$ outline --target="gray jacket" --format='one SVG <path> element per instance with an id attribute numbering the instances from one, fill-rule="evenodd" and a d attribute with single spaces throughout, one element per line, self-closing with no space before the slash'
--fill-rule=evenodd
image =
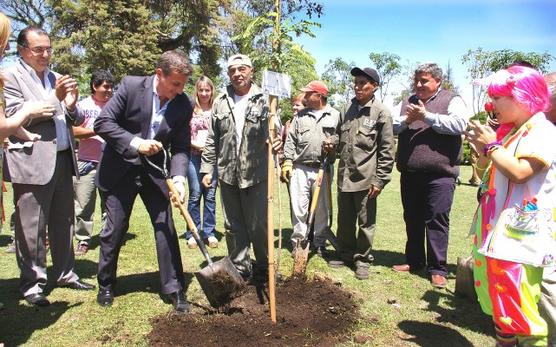
<path id="1" fill-rule="evenodd" d="M 226 184 L 238 186 L 243 189 L 267 180 L 267 146 L 266 141 L 269 135 L 268 130 L 268 115 L 269 109 L 267 99 L 259 87 L 253 84 L 249 92 L 249 98 L 245 113 L 245 121 L 242 134 L 242 139 L 238 156 L 237 145 L 238 145 L 235 122 L 234 108 L 233 89 L 231 85 L 227 87 L 226 92 L 219 95 L 214 101 L 210 126 L 206 144 L 202 154 L 202 162 L 200 172 L 204 174 L 213 174 L 215 165 L 217 166 L 218 178 Z"/>
<path id="2" fill-rule="evenodd" d="M 339 119 L 339 111 L 327 105 L 318 119 L 313 109 L 305 109 L 292 120 L 287 136 L 284 147 L 284 158 L 293 162 L 311 166 L 316 164 L 318 165 L 323 158 L 322 143 L 327 137 L 335 133 Z M 329 163 L 332 164 L 334 156 Z"/>
<path id="3" fill-rule="evenodd" d="M 372 185 L 382 189 L 390 180 L 394 162 L 394 138 L 392 126 L 392 118 L 388 109 L 374 97 L 359 110 L 357 101 L 353 98 L 351 104 L 341 115 L 337 133 L 334 139 L 338 146 L 337 150 L 340 157 L 337 182 L 339 190 L 343 192 L 352 192 L 368 190 Z"/>

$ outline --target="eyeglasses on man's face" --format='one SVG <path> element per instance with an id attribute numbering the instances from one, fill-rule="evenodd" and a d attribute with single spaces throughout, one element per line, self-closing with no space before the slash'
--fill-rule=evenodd
<path id="1" fill-rule="evenodd" d="M 43 55 L 45 52 L 50 55 L 50 53 L 51 55 L 53 50 L 52 47 L 48 46 L 42 46 L 30 47 L 26 45 L 23 45 L 21 46 L 29 50 L 36 55 Z"/>

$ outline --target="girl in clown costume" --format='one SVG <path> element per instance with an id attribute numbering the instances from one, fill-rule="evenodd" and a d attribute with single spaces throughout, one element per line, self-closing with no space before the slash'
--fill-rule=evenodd
<path id="1" fill-rule="evenodd" d="M 476 166 L 483 172 L 480 203 L 476 215 L 473 228 L 475 232 L 473 249 L 475 286 L 482 310 L 493 317 L 496 334 L 497 346 L 547 346 L 547 323 L 540 317 L 537 304 L 540 296 L 543 268 L 482 255 L 479 250 L 496 224 L 502 211 L 524 201 L 534 201 L 537 208 L 556 210 L 556 127 L 545 118 L 544 112 L 550 109 L 550 98 L 548 88 L 541 73 L 528 67 L 513 66 L 500 71 L 478 82 L 487 88 L 497 119 L 501 125 L 496 132 L 489 127 L 472 120 L 466 136 L 480 155 Z"/>

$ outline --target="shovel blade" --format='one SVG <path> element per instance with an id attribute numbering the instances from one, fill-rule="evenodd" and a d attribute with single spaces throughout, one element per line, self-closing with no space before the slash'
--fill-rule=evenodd
<path id="1" fill-rule="evenodd" d="M 195 273 L 197 279 L 211 306 L 215 308 L 221 307 L 227 304 L 238 295 L 245 286 L 245 282 L 228 257 L 223 258 L 207 266 Z"/>
<path id="2" fill-rule="evenodd" d="M 301 276 L 305 274 L 307 265 L 309 250 L 309 242 L 300 242 L 298 241 L 294 249 L 294 259 L 293 276 Z"/>

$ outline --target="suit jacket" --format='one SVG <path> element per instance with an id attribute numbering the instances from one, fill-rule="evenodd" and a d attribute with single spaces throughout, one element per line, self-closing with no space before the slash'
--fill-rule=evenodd
<path id="1" fill-rule="evenodd" d="M 153 82 L 154 76 L 126 76 L 122 81 L 117 91 L 98 116 L 94 124 L 95 133 L 100 136 L 107 142 L 97 172 L 96 183 L 100 190 L 107 191 L 111 190 L 138 161 L 139 155 L 130 145 L 133 138 L 139 137 L 147 140 L 152 115 L 153 91 Z M 190 145 L 190 121 L 193 109 L 187 95 L 181 94 L 172 99 L 169 103 L 154 139 L 161 142 L 166 150 L 170 150 L 171 155 L 170 170 L 170 176 L 185 176 L 189 159 Z M 162 174 L 140 161 L 150 177 L 160 188 L 163 193 L 167 196 L 168 190 Z M 160 152 L 148 158 L 161 168 L 163 156 Z"/>
<path id="2" fill-rule="evenodd" d="M 51 181 L 56 164 L 57 146 L 56 127 L 53 119 L 36 119 L 25 125 L 26 129 L 41 136 L 40 140 L 34 143 L 24 142 L 12 135 L 9 139 L 9 144 L 5 152 L 4 179 L 13 183 L 40 185 L 44 185 Z M 29 73 L 19 60 L 15 65 L 3 71 L 4 83 L 4 92 L 6 103 L 6 116 L 10 116 L 23 107 L 26 102 L 35 101 L 47 101 L 56 108 L 56 114 L 65 114 L 68 134 L 73 163 L 73 174 L 78 176 L 76 160 L 74 152 L 74 142 L 72 126 L 81 124 L 84 118 L 76 111 L 75 116 L 68 113 L 66 109 L 57 98 L 54 90 L 47 93 L 43 87 Z M 51 71 L 47 76 L 52 86 L 54 86 L 59 75 Z"/>

